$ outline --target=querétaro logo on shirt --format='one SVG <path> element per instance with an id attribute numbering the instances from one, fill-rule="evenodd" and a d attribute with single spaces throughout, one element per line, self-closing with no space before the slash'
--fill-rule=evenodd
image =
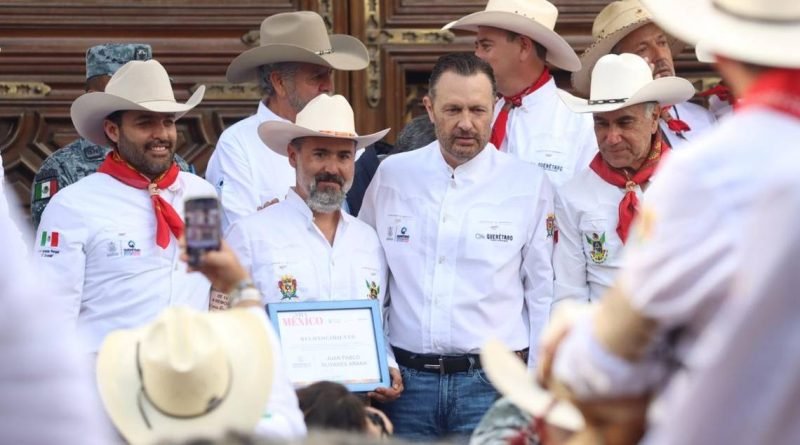
<path id="1" fill-rule="evenodd" d="M 476 233 L 475 238 L 479 240 L 486 240 L 496 242 L 500 242 L 505 243 L 514 241 L 513 235 L 501 233 Z"/>
<path id="2" fill-rule="evenodd" d="M 129 240 L 127 244 L 127 248 L 123 249 L 123 256 L 140 256 L 141 254 L 141 249 L 137 249 L 135 241 L 131 240 Z"/>

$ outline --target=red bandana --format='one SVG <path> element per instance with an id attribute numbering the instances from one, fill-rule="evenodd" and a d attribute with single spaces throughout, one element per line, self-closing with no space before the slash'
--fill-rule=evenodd
<path id="1" fill-rule="evenodd" d="M 614 168 L 605 163 L 599 151 L 590 164 L 591 169 L 607 182 L 618 187 L 625 188 L 626 192 L 619 205 L 619 222 L 616 231 L 624 244 L 627 239 L 631 223 L 638 213 L 638 199 L 635 192 L 635 186 L 647 183 L 656 169 L 661 159 L 670 149 L 667 143 L 663 143 L 659 132 L 654 135 L 651 149 L 646 160 L 639 170 L 631 177 L 627 170 Z"/>
<path id="2" fill-rule="evenodd" d="M 119 156 L 116 151 L 111 151 L 98 168 L 98 172 L 105 173 L 125 184 L 138 189 L 149 190 L 153 204 L 157 223 L 156 232 L 156 239 L 157 245 L 164 249 L 170 244 L 170 231 L 177 239 L 183 234 L 184 224 L 180 217 L 171 205 L 159 195 L 159 190 L 167 188 L 174 183 L 178 176 L 180 170 L 174 161 L 167 171 L 154 181 L 143 175 Z"/>
<path id="3" fill-rule="evenodd" d="M 734 99 L 731 90 L 727 86 L 720 84 L 716 84 L 716 85 L 704 91 L 696 94 L 701 97 L 705 97 L 716 96 L 722 101 L 729 102 L 727 103 L 733 104 Z"/>
<path id="4" fill-rule="evenodd" d="M 800 119 L 800 69 L 775 68 L 767 71 L 760 75 L 743 96 L 739 102 L 739 109 L 743 109 L 756 106 L 763 106 Z"/>
<path id="5" fill-rule="evenodd" d="M 499 150 L 505 138 L 508 117 L 510 109 L 521 106 L 522 100 L 524 97 L 536 91 L 549 81 L 552 77 L 546 66 L 539 78 L 531 85 L 516 95 L 509 97 L 503 96 L 505 102 L 494 123 L 491 135 L 490 142 Z"/>
<path id="6" fill-rule="evenodd" d="M 686 122 L 676 118 L 674 118 L 670 115 L 669 110 L 672 107 L 664 107 L 661 112 L 661 119 L 665 121 L 669 129 L 677 134 L 682 137 L 682 133 L 692 130 Z"/>

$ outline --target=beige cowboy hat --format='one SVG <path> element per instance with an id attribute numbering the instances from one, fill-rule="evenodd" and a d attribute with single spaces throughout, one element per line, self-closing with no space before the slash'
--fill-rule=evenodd
<path id="1" fill-rule="evenodd" d="M 573 111 L 579 113 L 591 113 L 612 111 L 640 103 L 657 102 L 661 106 L 669 106 L 689 100 L 695 93 L 694 86 L 685 79 L 672 76 L 653 79 L 652 72 L 647 62 L 638 55 L 627 53 L 622 54 L 608 54 L 600 58 L 595 65 L 591 78 L 591 89 L 588 100 L 560 90 L 556 92 L 563 102 Z"/>
<path id="2" fill-rule="evenodd" d="M 653 22 L 650 14 L 639 0 L 621 0 L 610 3 L 599 13 L 594 22 L 592 30 L 593 44 L 583 52 L 580 58 L 582 65 L 581 69 L 572 74 L 572 85 L 578 94 L 584 96 L 588 95 L 590 84 L 590 75 L 597 61 L 603 56 L 610 53 L 614 47 L 629 34 L 645 25 Z M 668 36 L 671 51 L 673 56 L 679 54 L 685 46 L 684 42 Z M 683 12 L 690 16 L 691 7 Z"/>
<path id="3" fill-rule="evenodd" d="M 298 11 L 276 14 L 263 20 L 260 29 L 260 46 L 246 51 L 235 58 L 228 67 L 226 77 L 232 84 L 256 80 L 258 67 L 262 65 L 281 62 L 302 62 L 325 66 L 338 70 L 354 71 L 366 68 L 369 62 L 369 52 L 361 41 L 349 35 L 337 34 L 329 35 L 321 15 L 311 11 Z"/>
<path id="4" fill-rule="evenodd" d="M 578 409 L 568 401 L 557 399 L 550 392 L 538 385 L 520 358 L 498 340 L 489 340 L 481 350 L 481 362 L 491 382 L 500 393 L 521 409 L 536 417 L 544 417 L 547 423 L 569 431 L 576 431 L 584 428 L 584 418 Z"/>
<path id="5" fill-rule="evenodd" d="M 122 66 L 110 79 L 104 92 L 93 92 L 82 95 L 73 102 L 70 112 L 73 124 L 79 134 L 86 139 L 103 147 L 108 144 L 103 125 L 105 118 L 114 112 L 122 110 L 137 110 L 161 113 L 174 113 L 177 120 L 201 102 L 205 91 L 205 86 L 200 86 L 184 105 L 176 102 L 170 80 L 166 70 L 158 61 L 152 59 L 147 61 L 131 61 Z"/>
<path id="6" fill-rule="evenodd" d="M 201 313 L 188 308 L 170 307 L 163 311 L 156 321 L 136 329 L 115 331 L 108 335 L 100 349 L 97 359 L 97 376 L 99 391 L 106 410 L 118 430 L 132 444 L 154 443 L 160 440 L 183 440 L 195 437 L 217 438 L 229 430 L 251 432 L 263 415 L 269 397 L 273 375 L 273 359 L 264 319 L 247 310 L 240 309 L 211 313 Z"/>
<path id="7" fill-rule="evenodd" d="M 559 68 L 569 71 L 575 71 L 581 69 L 581 63 L 571 46 L 560 36 L 554 30 L 558 14 L 557 7 L 545 0 L 489 0 L 485 10 L 473 13 L 444 26 L 444 30 L 453 29 L 477 32 L 479 26 L 487 26 L 511 31 L 528 37 L 547 48 L 546 61 Z"/>
<path id="8" fill-rule="evenodd" d="M 800 42 L 800 1 L 794 0 L 674 0 L 664 1 L 642 0 L 653 15 L 654 20 L 667 31 L 690 43 L 702 42 L 708 52 L 744 62 L 758 65 L 789 68 L 800 68 L 800 52 L 797 48 L 797 42 Z"/>
<path id="9" fill-rule="evenodd" d="M 287 148 L 292 140 L 303 137 L 319 137 L 349 139 L 356 142 L 356 150 L 365 147 L 383 138 L 390 130 L 388 128 L 372 134 L 360 136 L 355 132 L 354 114 L 350 105 L 344 97 L 340 95 L 330 96 L 322 93 L 310 101 L 297 115 L 294 123 L 282 121 L 268 121 L 259 125 L 258 133 L 262 141 L 276 153 L 287 156 Z"/>

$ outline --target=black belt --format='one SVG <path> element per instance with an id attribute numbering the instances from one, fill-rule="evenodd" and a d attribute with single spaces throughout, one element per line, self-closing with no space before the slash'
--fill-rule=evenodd
<path id="1" fill-rule="evenodd" d="M 460 372 L 465 372 L 482 368 L 479 355 L 475 354 L 467 354 L 454 356 L 448 355 L 440 355 L 418 354 L 393 346 L 392 348 L 394 352 L 396 361 L 400 365 L 420 371 L 444 374 L 450 374 Z M 527 362 L 528 354 L 528 348 L 515 352 L 523 361 Z"/>

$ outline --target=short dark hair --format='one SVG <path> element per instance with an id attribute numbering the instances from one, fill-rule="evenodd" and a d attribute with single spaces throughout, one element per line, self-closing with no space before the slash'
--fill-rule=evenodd
<path id="1" fill-rule="evenodd" d="M 416 117 L 403 127 L 399 133 L 394 148 L 390 151 L 389 155 L 410 151 L 426 146 L 436 140 L 436 134 L 434 125 L 427 114 L 423 114 Z"/>
<path id="2" fill-rule="evenodd" d="M 461 76 L 470 76 L 481 73 L 485 74 L 489 79 L 491 83 L 493 96 L 496 95 L 496 83 L 492 68 L 489 64 L 476 56 L 472 53 L 452 53 L 440 57 L 433 68 L 429 80 L 429 89 L 428 94 L 432 99 L 435 95 L 435 88 L 441 76 L 446 72 L 453 72 Z"/>
<path id="3" fill-rule="evenodd" d="M 109 120 L 116 125 L 121 128 L 122 124 L 123 115 L 126 110 L 118 110 L 105 117 L 105 120 Z M 115 142 L 110 139 L 107 133 L 105 135 L 109 143 L 112 148 L 116 148 Z"/>
<path id="4" fill-rule="evenodd" d="M 330 429 L 347 431 L 362 432 L 366 431 L 366 411 L 364 402 L 358 397 L 341 384 L 328 381 L 321 381 L 296 391 L 300 409 L 304 414 L 306 424 L 309 429 Z"/>

